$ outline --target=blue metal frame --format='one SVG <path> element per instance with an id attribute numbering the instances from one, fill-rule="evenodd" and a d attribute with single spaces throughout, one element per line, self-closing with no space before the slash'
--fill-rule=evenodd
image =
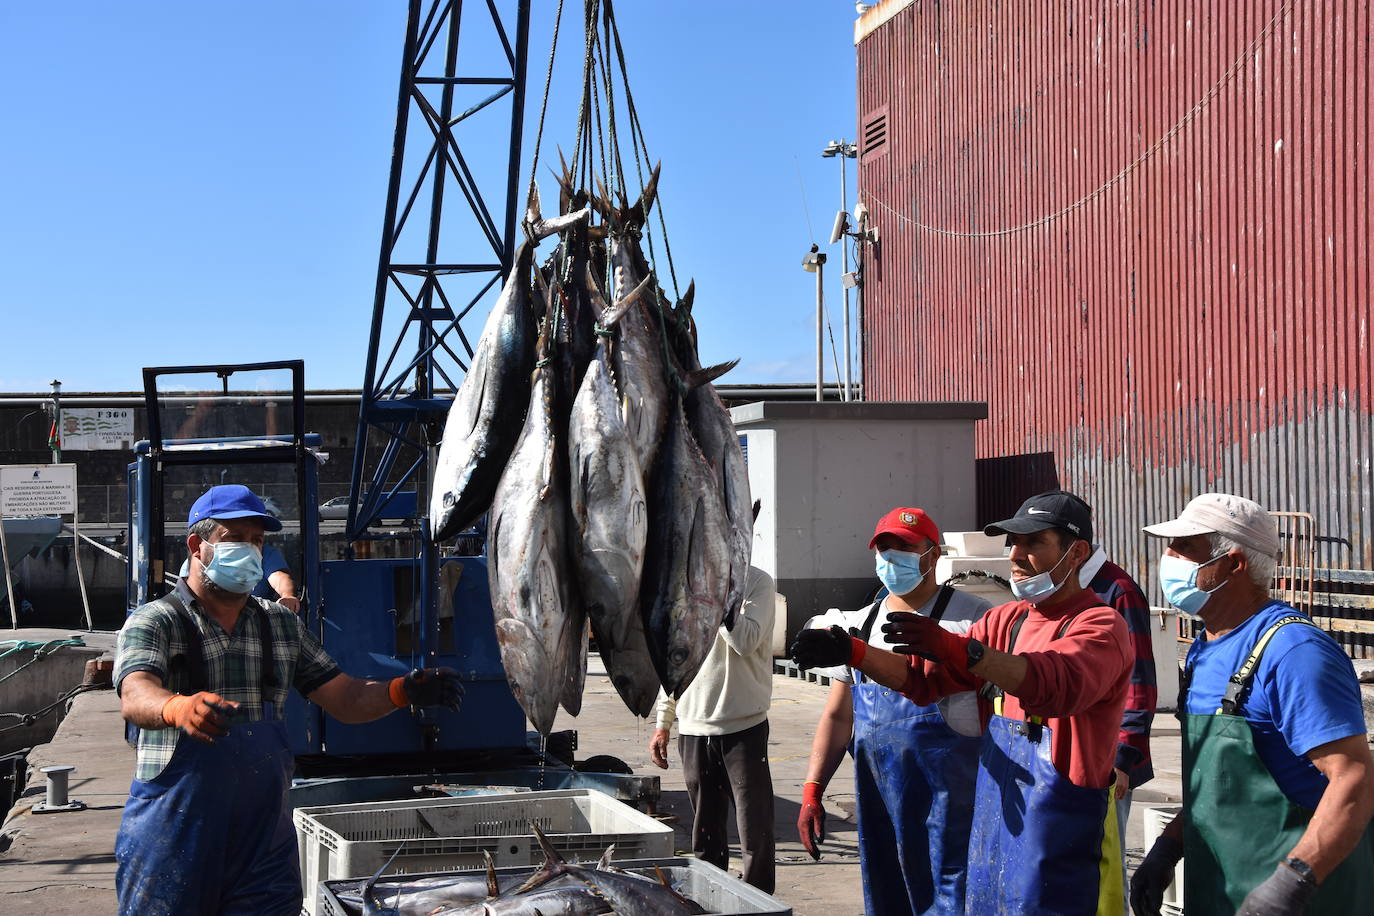
<path id="1" fill-rule="evenodd" d="M 308 450 L 323 445 L 321 436 L 304 432 L 304 366 L 301 360 L 262 363 L 150 368 L 143 371 L 149 438 L 135 444 L 135 461 L 128 466 L 129 492 L 130 582 L 125 586 L 130 610 L 168 592 L 163 559 L 169 522 L 166 517 L 163 488 L 164 476 L 169 467 L 235 467 L 265 464 L 289 464 L 295 467 L 301 543 L 301 568 L 291 570 L 298 581 L 302 615 L 307 627 L 320 636 L 322 629 L 320 574 L 317 462 Z M 219 439 L 164 439 L 158 379 L 166 376 L 218 374 L 228 389 L 228 378 L 238 371 L 285 370 L 292 372 L 292 429 L 289 435 L 234 437 Z M 322 711 L 292 692 L 287 700 L 286 719 L 294 753 L 318 753 L 323 744 Z M 177 448 L 204 444 L 219 446 L 208 450 Z M 178 518 L 169 521 L 173 530 L 185 524 Z M 277 441 L 280 445 L 263 445 L 264 441 Z"/>
<path id="2" fill-rule="evenodd" d="M 461 323 L 484 297 L 499 286 L 511 263 L 516 225 L 530 12 L 530 0 L 507 2 L 504 16 L 495 0 L 468 4 L 489 16 L 508 67 L 491 76 L 458 76 L 464 5 L 463 0 L 410 0 L 391 164 L 350 495 L 349 537 L 356 540 L 377 520 L 380 507 L 399 490 L 418 490 L 423 512 L 428 490 L 420 484 L 451 399 L 437 394 L 442 386 L 455 391 L 474 349 Z M 469 166 L 455 127 L 507 95 L 512 96 L 503 207 L 500 228 Z M 450 181 L 458 186 L 467 208 L 460 210 L 490 246 L 474 258 L 448 262 L 439 257 L 445 190 Z M 416 176 L 405 175 L 406 145 L 412 109 L 434 138 Z M 458 274 L 491 274 L 485 284 L 458 310 L 445 291 L 443 278 Z M 422 250 L 401 251 L 404 231 L 422 197 L 428 197 L 428 223 Z M 491 86 L 494 92 L 478 103 L 455 114 L 455 88 L 462 86 Z M 393 315 L 405 317 L 400 331 L 383 359 L 383 327 L 389 304 Z M 375 464 L 370 466 L 366 445 L 379 434 L 383 449 Z M 489 131 L 472 132 L 471 141 L 489 150 L 494 140 Z M 403 277 L 421 277 L 418 292 L 405 288 Z M 456 352 L 449 337 L 454 331 L 465 356 Z M 423 561 L 428 573 L 434 572 L 433 557 Z"/>

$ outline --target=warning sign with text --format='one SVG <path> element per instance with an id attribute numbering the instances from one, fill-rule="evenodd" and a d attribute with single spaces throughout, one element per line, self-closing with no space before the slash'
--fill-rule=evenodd
<path id="1" fill-rule="evenodd" d="M 72 514 L 76 511 L 77 476 L 75 464 L 40 464 L 36 465 L 12 465 L 0 466 L 0 515 L 15 517 Z"/>

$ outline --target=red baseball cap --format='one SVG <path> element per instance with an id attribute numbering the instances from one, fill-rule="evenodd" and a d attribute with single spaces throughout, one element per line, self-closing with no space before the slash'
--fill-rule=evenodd
<path id="1" fill-rule="evenodd" d="M 938 545 L 941 540 L 941 533 L 937 525 L 921 508 L 898 507 L 888 512 L 878 521 L 873 537 L 870 541 L 869 548 L 873 549 L 879 536 L 886 534 L 891 534 L 910 546 L 917 547 L 920 540 L 927 539 Z"/>

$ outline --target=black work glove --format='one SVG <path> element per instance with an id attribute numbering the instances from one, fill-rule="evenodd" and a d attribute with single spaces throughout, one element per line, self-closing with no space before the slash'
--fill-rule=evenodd
<path id="1" fill-rule="evenodd" d="M 832 626 L 827 629 L 803 629 L 795 638 L 790 650 L 791 657 L 800 669 L 846 665 L 851 657 L 852 639 L 844 629 L 838 626 Z"/>
<path id="2" fill-rule="evenodd" d="M 1300 916 L 1317 889 L 1316 883 L 1285 864 L 1280 863 L 1273 874 L 1249 893 L 1236 912 L 1236 916 Z"/>
<path id="3" fill-rule="evenodd" d="M 446 707 L 454 711 L 458 710 L 465 690 L 460 682 L 458 672 L 450 667 L 435 668 L 415 669 L 403 679 L 402 688 L 410 705 L 419 707 L 434 706 Z"/>
<path id="4" fill-rule="evenodd" d="M 1160 916 L 1164 891 L 1173 882 L 1175 867 L 1184 852 L 1182 843 L 1168 836 L 1160 836 L 1136 869 L 1130 881 L 1129 895 L 1130 903 L 1134 916 Z"/>

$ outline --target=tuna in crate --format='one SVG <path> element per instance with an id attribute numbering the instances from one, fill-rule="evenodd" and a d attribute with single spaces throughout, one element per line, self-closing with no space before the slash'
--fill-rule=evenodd
<path id="1" fill-rule="evenodd" d="M 791 907 L 707 862 L 688 857 L 654 857 L 649 859 L 617 860 L 618 867 L 651 881 L 665 879 L 672 888 L 713 916 L 793 916 Z M 409 875 L 404 881 L 379 880 L 374 889 L 377 898 L 406 912 L 407 904 L 421 911 L 445 897 L 439 888 L 447 875 Z M 320 883 L 317 898 L 307 898 L 320 916 L 361 916 L 363 879 Z M 504 889 L 529 878 L 534 868 L 497 868 L 498 881 Z M 475 882 L 485 877 L 485 872 L 474 870 L 460 874 L 448 873 L 449 878 L 467 877 Z"/>
<path id="2" fill-rule="evenodd" d="M 478 869 L 484 866 L 483 852 L 489 853 L 499 867 L 536 866 L 545 859 L 530 828 L 531 821 L 545 832 L 554 848 L 569 862 L 596 862 L 611 844 L 617 859 L 664 857 L 673 855 L 673 829 L 601 792 L 579 789 L 485 796 L 410 800 L 299 808 L 294 813 L 301 863 L 302 881 L 310 913 L 316 901 L 316 886 L 319 882 L 371 876 L 394 855 L 386 874 L 410 874 Z"/>

